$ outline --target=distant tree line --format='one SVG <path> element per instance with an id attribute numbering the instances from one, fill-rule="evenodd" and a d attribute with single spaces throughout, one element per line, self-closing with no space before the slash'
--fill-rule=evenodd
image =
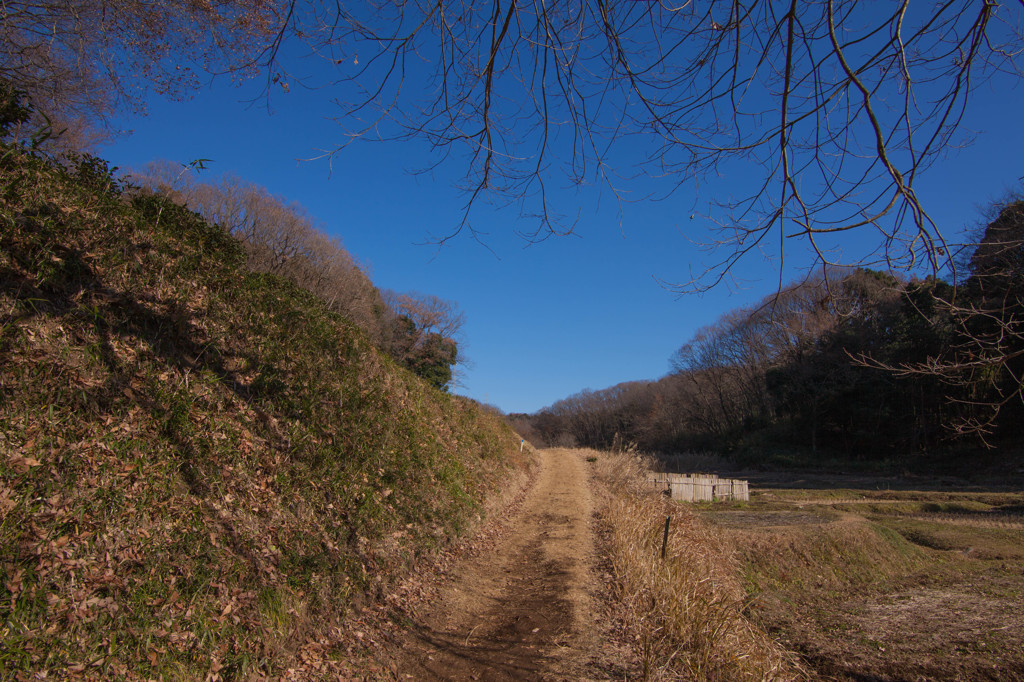
<path id="1" fill-rule="evenodd" d="M 458 335 L 465 318 L 455 303 L 431 295 L 382 291 L 373 284 L 364 266 L 356 262 L 338 238 L 328 237 L 301 205 L 270 193 L 267 189 L 231 175 L 225 175 L 210 182 L 198 182 L 191 168 L 170 162 L 152 162 L 142 171 L 132 174 L 131 179 L 141 190 L 162 194 L 200 214 L 211 223 L 219 225 L 240 240 L 247 253 L 249 266 L 252 270 L 281 276 L 312 292 L 362 328 L 374 343 L 401 364 L 437 387 L 446 390 L 453 381 L 455 367 L 459 361 Z"/>
<path id="2" fill-rule="evenodd" d="M 582 391 L 531 415 L 509 416 L 520 433 L 539 445 L 577 445 L 602 448 L 629 441 L 650 452 L 705 450 L 752 453 L 779 449 L 858 459 L 883 459 L 897 454 L 926 452 L 956 444 L 1015 447 L 1024 435 L 1024 408 L 1021 378 L 1024 371 L 1024 200 L 1004 203 L 961 261 L 960 286 L 936 278 L 900 281 L 888 274 L 866 269 L 832 271 L 791 286 L 752 307 L 731 311 L 700 331 L 671 357 L 672 372 L 660 380 L 624 383 L 601 391 Z"/>

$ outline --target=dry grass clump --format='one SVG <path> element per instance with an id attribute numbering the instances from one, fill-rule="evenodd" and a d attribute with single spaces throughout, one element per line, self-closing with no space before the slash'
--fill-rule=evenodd
<path id="1" fill-rule="evenodd" d="M 605 518 L 609 528 L 612 559 L 621 600 L 627 605 L 628 617 L 644 670 L 644 679 L 733 680 L 775 680 L 798 679 L 803 675 L 781 647 L 743 616 L 743 594 L 737 567 L 725 545 L 696 516 L 649 489 L 642 483 L 647 463 L 632 453 L 593 453 L 597 476 L 606 493 Z M 661 552 L 666 514 L 672 516 L 664 561 Z"/>

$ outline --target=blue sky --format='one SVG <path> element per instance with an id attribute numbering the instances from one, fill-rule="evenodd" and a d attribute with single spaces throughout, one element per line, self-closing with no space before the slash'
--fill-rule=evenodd
<path id="1" fill-rule="evenodd" d="M 140 167 L 157 158 L 186 163 L 195 159 L 211 159 L 209 174 L 233 173 L 301 204 L 368 269 L 378 287 L 433 294 L 456 301 L 467 316 L 462 343 L 470 364 L 461 370 L 457 391 L 510 412 L 531 412 L 585 388 L 599 389 L 630 380 L 655 379 L 668 372 L 668 357 L 700 328 L 734 307 L 750 304 L 771 292 L 779 280 L 776 265 L 757 256 L 746 259 L 736 274 L 743 278 L 702 295 L 677 296 L 656 280 L 680 281 L 709 258 L 693 242 L 709 238 L 708 224 L 699 217 L 701 204 L 730 191 L 730 177 L 702 187 L 699 199 L 692 188 L 684 188 L 665 201 L 619 204 L 594 190 L 558 192 L 556 203 L 564 213 L 580 216 L 574 234 L 530 245 L 513 233 L 533 226 L 520 221 L 515 207 L 485 207 L 475 212 L 473 222 L 487 246 L 463 234 L 438 247 L 430 237 L 449 233 L 458 222 L 464 198 L 452 185 L 462 169 L 454 162 L 424 176 L 408 172 L 430 163 L 429 151 L 419 142 L 354 144 L 329 162 L 314 157 L 344 141 L 329 90 L 275 90 L 269 104 L 259 98 L 261 82 L 237 86 L 224 79 L 215 81 L 185 103 L 152 98 L 147 116 L 126 118 L 118 125 L 133 132 L 101 150 L 101 155 L 120 168 Z M 940 161 L 918 189 L 950 238 L 979 223 L 979 208 L 1021 184 L 1024 131 L 1019 123 L 1023 91 L 980 87 L 967 125 L 978 133 L 975 144 Z"/>

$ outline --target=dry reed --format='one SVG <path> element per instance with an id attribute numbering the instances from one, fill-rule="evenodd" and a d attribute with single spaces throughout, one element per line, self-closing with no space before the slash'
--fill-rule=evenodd
<path id="1" fill-rule="evenodd" d="M 743 615 L 743 592 L 731 551 L 693 514 L 646 487 L 642 479 L 648 470 L 646 461 L 634 453 L 587 453 L 594 459 L 598 484 L 603 490 L 611 553 L 620 598 L 625 605 L 638 652 L 643 664 L 644 680 L 790 680 L 804 677 L 792 657 Z M 661 556 L 665 515 L 672 516 L 664 561 Z"/>

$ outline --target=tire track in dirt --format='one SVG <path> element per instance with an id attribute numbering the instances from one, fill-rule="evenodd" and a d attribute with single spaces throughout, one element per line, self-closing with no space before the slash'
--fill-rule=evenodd
<path id="1" fill-rule="evenodd" d="M 510 533 L 489 553 L 463 564 L 433 606 L 408 629 L 396 667 L 398 679 L 433 680 L 526 680 L 601 679 L 600 628 L 595 626 L 597 614 L 595 593 L 601 583 L 596 577 L 595 534 L 592 526 L 593 502 L 588 486 L 587 465 L 577 452 L 566 450 L 539 451 L 540 467 L 535 485 L 526 495 Z"/>

